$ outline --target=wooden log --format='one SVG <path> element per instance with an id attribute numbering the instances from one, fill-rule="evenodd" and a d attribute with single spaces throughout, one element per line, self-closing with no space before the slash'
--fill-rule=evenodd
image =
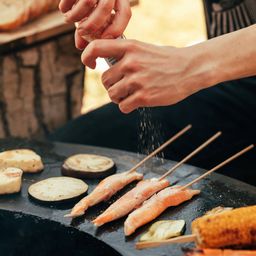
<path id="1" fill-rule="evenodd" d="M 69 120 L 79 115 L 82 104 L 82 100 L 84 87 L 84 68 L 80 60 L 80 53 L 74 46 L 73 33 L 69 33 L 31 47 L 26 49 L 0 56 L 0 137 L 14 136 L 23 137 L 44 137 L 50 132 L 64 124 Z"/>

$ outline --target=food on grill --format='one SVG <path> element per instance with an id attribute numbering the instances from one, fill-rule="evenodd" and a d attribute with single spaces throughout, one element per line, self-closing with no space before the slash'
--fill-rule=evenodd
<path id="1" fill-rule="evenodd" d="M 70 157 L 66 159 L 62 167 L 62 174 L 66 176 L 68 176 L 80 178 L 103 178 L 112 174 L 116 171 L 115 162 L 114 164 L 113 160 L 107 157 L 98 155 L 88 154 L 78 154 Z"/>
<path id="2" fill-rule="evenodd" d="M 88 185 L 83 181 L 75 178 L 65 177 L 53 177 L 38 182 L 30 186 L 28 190 L 29 195 L 34 199 L 44 202 L 63 202 L 65 201 L 74 200 L 85 194 L 88 188 Z"/>
<path id="3" fill-rule="evenodd" d="M 171 244 L 195 242 L 199 248 L 204 249 L 256 249 L 256 205 L 234 209 L 232 210 L 222 211 L 221 213 L 204 215 L 205 216 L 195 219 L 192 223 L 192 234 L 169 239 L 162 241 L 154 241 L 140 242 L 136 244 L 136 248 L 139 249 L 151 248 Z"/>
<path id="4" fill-rule="evenodd" d="M 164 179 L 160 181 L 154 178 L 140 181 L 136 186 L 125 194 L 115 202 L 111 205 L 100 215 L 96 218 L 93 222 L 95 226 L 100 226 L 104 224 L 120 218 L 127 215 L 133 210 L 138 207 L 146 200 L 154 194 L 170 185 L 168 180 Z"/>
<path id="5" fill-rule="evenodd" d="M 191 128 L 193 126 L 189 125 L 183 129 L 164 143 L 150 154 L 133 167 L 128 171 L 123 173 L 110 176 L 103 180 L 95 189 L 90 195 L 86 197 L 77 204 L 72 210 L 71 214 L 66 215 L 66 217 L 71 217 L 73 218 L 84 214 L 88 207 L 92 206 L 100 202 L 108 200 L 109 198 L 128 184 L 135 180 L 141 180 L 143 177 L 143 175 L 134 172 L 143 164 L 166 147 L 167 146 L 178 138 Z M 133 202 L 132 209 L 148 198 L 148 197 L 144 199 L 144 195 L 142 195 L 143 198 L 141 202 Z M 132 194 L 136 192 L 137 193 L 140 188 L 137 187 L 134 192 L 131 192 L 131 194 L 128 194 L 128 198 Z M 161 182 L 155 180 L 152 185 L 157 184 L 161 184 Z M 157 187 L 149 197 L 160 189 Z M 148 193 L 145 187 L 141 192 L 144 193 Z M 138 194 L 139 198 L 141 196 Z M 128 208 L 128 213 L 130 211 Z"/>
<path id="6" fill-rule="evenodd" d="M 232 250 L 228 249 L 224 250 L 218 249 L 199 249 L 195 248 L 197 249 L 184 249 L 185 255 L 186 256 L 254 256 L 256 255 L 256 251 L 254 250 Z"/>
<path id="7" fill-rule="evenodd" d="M 6 194 L 10 194 L 19 192 L 21 188 L 22 180 L 22 170 L 17 168 L 11 168 L 12 167 L 8 168 L 2 169 L 0 171 L 0 195 Z"/>
<path id="8" fill-rule="evenodd" d="M 206 212 L 205 215 L 211 215 L 221 213 L 227 211 L 229 211 L 233 209 L 232 207 L 223 207 L 220 206 L 216 207 L 211 210 Z"/>
<path id="9" fill-rule="evenodd" d="M 229 248 L 238 247 L 242 248 L 251 247 L 256 247 L 256 205 L 254 206 L 244 207 L 224 212 L 213 215 L 206 215 L 197 219 L 192 222 L 192 233 L 196 235 L 197 239 L 198 246 L 201 248 Z"/>
<path id="10" fill-rule="evenodd" d="M 77 217 L 83 215 L 86 210 L 90 207 L 99 203 L 103 201 L 107 201 L 109 199 L 120 190 L 132 182 L 137 180 L 141 180 L 143 178 L 143 174 L 140 174 L 136 172 L 122 172 L 124 173 L 120 173 L 112 175 L 108 177 L 101 181 L 91 193 L 80 201 L 78 204 L 76 204 L 72 210 L 71 214 L 66 215 L 66 217 L 73 217 L 71 218 Z"/>
<path id="11" fill-rule="evenodd" d="M 177 206 L 185 201 L 189 200 L 195 195 L 199 194 L 201 190 L 195 190 L 189 189 L 181 190 L 179 185 L 175 187 L 168 187 L 159 192 L 143 203 L 143 205 L 129 214 L 124 224 L 124 231 L 126 236 L 130 235 L 138 228 L 148 223 L 156 218 L 163 212 L 168 208 L 172 206 Z"/>
<path id="12" fill-rule="evenodd" d="M 185 221 L 183 220 L 168 220 L 164 221 L 160 221 L 156 222 L 149 228 L 148 232 L 147 232 L 141 236 L 140 241 L 159 241 L 168 239 L 174 237 L 182 235 L 183 232 L 185 228 Z"/>
<path id="13" fill-rule="evenodd" d="M 10 150 L 0 153 L 0 168 L 14 167 L 19 168 L 23 170 L 23 172 L 34 173 L 42 171 L 44 167 L 40 156 L 35 153 L 34 151 L 27 149 L 18 149 L 16 150 Z"/>
<path id="14" fill-rule="evenodd" d="M 1 0 L 0 3 L 0 30 L 7 31 L 15 29 L 27 22 L 53 10 L 57 9 L 59 0 Z"/>

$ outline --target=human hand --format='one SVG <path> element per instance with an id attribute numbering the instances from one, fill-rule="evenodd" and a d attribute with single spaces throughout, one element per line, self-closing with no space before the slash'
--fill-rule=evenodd
<path id="1" fill-rule="evenodd" d="M 81 37 L 88 35 L 92 35 L 96 34 L 105 39 L 116 38 L 120 36 L 124 31 L 127 26 L 129 21 L 131 17 L 131 10 L 129 0 L 65 0 L 61 0 L 59 6 L 60 10 L 64 13 L 66 21 L 72 23 L 78 22 L 78 27 L 75 34 L 76 47 L 80 49 L 84 49 L 88 43 Z"/>
<path id="2" fill-rule="evenodd" d="M 132 40 L 124 40 L 119 39 L 115 40 L 97 40 L 89 44 L 82 54 L 82 62 L 87 66 L 95 69 L 97 57 L 116 57 L 119 61 L 102 75 L 102 82 L 107 90 L 110 97 L 113 102 L 119 105 L 120 110 L 126 114 L 140 107 L 145 107 L 164 106 L 174 104 L 182 100 L 197 91 L 201 89 L 206 77 L 204 67 L 198 60 L 194 50 L 190 48 L 180 48 L 156 46 Z M 206 81 L 210 82 L 210 78 Z"/>

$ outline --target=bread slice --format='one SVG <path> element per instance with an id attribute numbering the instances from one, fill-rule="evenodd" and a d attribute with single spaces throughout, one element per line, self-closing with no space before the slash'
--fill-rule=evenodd
<path id="1" fill-rule="evenodd" d="M 0 0 L 0 31 L 6 31 L 13 30 L 26 23 L 27 22 L 53 10 L 57 9 L 59 0 Z"/>
<path id="2" fill-rule="evenodd" d="M 0 11 L 1 9 L 0 16 L 0 30 L 10 30 L 20 26 L 22 24 L 28 19 L 28 13 L 24 10 L 26 10 L 26 7 L 25 0 L 1 0 L 0 3 Z"/>
<path id="3" fill-rule="evenodd" d="M 22 180 L 22 173 L 23 173 L 21 169 L 15 168 L 10 167 L 10 168 L 1 169 L 0 172 L 0 195 L 6 194 L 10 194 L 19 192 L 21 188 Z"/>
<path id="4" fill-rule="evenodd" d="M 22 172 L 34 173 L 42 171 L 44 167 L 40 156 L 35 153 L 34 151 L 27 149 L 18 149 L 16 150 L 11 150 L 0 153 L 0 169 L 3 168 L 14 167 L 19 168 L 24 171 Z"/>

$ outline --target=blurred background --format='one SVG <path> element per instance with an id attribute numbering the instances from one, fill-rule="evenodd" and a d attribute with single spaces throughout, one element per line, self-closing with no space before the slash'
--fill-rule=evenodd
<path id="1" fill-rule="evenodd" d="M 170 45 L 178 47 L 186 46 L 200 42 L 206 39 L 206 32 L 203 5 L 201 0 L 162 0 L 158 1 L 140 0 L 139 6 L 133 7 L 133 15 L 129 25 L 125 33 L 126 37 L 154 44 L 165 45 Z M 85 113 L 105 104 L 110 101 L 108 96 L 101 82 L 101 74 L 107 67 L 103 60 L 99 60 L 96 70 L 90 70 L 88 69 L 86 74 L 85 91 L 83 102 L 82 113 Z"/>

